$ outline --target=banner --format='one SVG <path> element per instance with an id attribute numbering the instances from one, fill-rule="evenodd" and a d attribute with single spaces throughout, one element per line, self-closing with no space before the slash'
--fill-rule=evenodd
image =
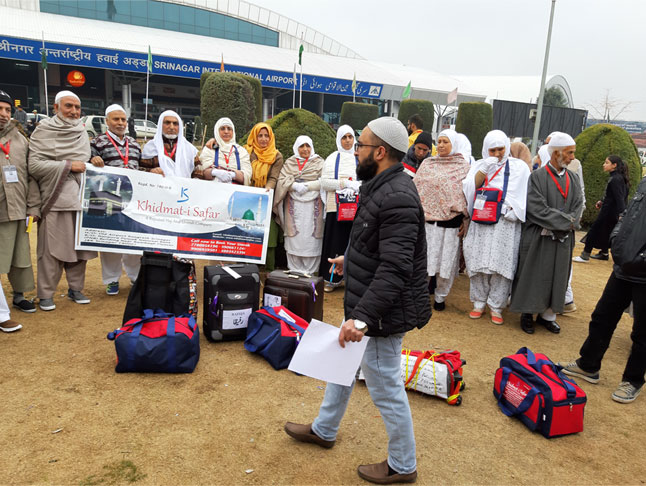
<path id="1" fill-rule="evenodd" d="M 76 221 L 75 246 L 76 250 L 91 250 L 121 253 L 142 254 L 143 250 L 171 253 L 185 257 L 264 264 L 270 227 L 273 190 L 203 180 L 171 177 L 139 171 L 108 167 L 87 167 L 81 187 L 82 208 Z"/>

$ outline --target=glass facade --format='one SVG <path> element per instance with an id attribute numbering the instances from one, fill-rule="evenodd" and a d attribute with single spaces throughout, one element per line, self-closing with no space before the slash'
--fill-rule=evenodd
<path id="1" fill-rule="evenodd" d="M 40 8 L 42 12 L 149 27 L 214 37 L 277 47 L 279 43 L 279 36 L 277 32 L 249 22 L 213 12 L 193 7 L 151 0 L 40 0 Z"/>

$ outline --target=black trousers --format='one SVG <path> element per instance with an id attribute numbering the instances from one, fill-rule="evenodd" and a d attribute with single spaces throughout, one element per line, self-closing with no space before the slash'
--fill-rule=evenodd
<path id="1" fill-rule="evenodd" d="M 589 334 L 580 351 L 579 367 L 588 372 L 595 372 L 600 370 L 603 357 L 609 346 L 613 334 L 624 311 L 632 301 L 633 305 L 634 321 L 631 335 L 632 347 L 629 358 L 623 373 L 622 381 L 627 381 L 639 389 L 644 383 L 644 375 L 646 371 L 646 284 L 639 284 L 616 278 L 614 271 L 608 281 L 603 293 L 592 314 L 589 326 Z"/>

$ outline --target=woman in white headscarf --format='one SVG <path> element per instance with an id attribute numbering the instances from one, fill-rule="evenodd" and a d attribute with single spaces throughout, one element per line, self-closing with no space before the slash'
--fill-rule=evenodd
<path id="1" fill-rule="evenodd" d="M 313 274 L 318 271 L 321 255 L 323 231 L 323 215 L 324 209 L 320 191 L 320 179 L 324 161 L 315 151 L 311 138 L 303 135 L 297 138 L 293 146 L 294 155 L 288 158 L 284 163 L 279 176 L 274 197 L 274 210 L 278 216 L 279 223 L 283 230 L 289 270 L 309 274 Z"/>
<path id="2" fill-rule="evenodd" d="M 521 225 L 525 220 L 528 180 L 530 173 L 527 165 L 521 160 L 510 157 L 510 142 L 505 133 L 499 130 L 493 130 L 487 134 L 483 142 L 482 159 L 473 164 L 463 183 L 463 189 L 472 219 L 474 210 L 483 208 L 482 190 L 486 188 L 502 190 L 503 195 L 499 220 L 492 224 L 485 224 L 472 221 L 463 243 L 463 249 L 467 273 L 470 278 L 470 297 L 474 307 L 469 316 L 474 319 L 481 318 L 487 304 L 491 311 L 491 319 L 493 323 L 499 325 L 503 323 L 502 312 L 507 303 L 518 261 L 521 232 Z"/>
<path id="3" fill-rule="evenodd" d="M 153 139 L 144 146 L 141 157 L 140 167 L 147 171 L 168 176 L 191 178 L 195 166 L 197 149 L 185 139 L 183 129 L 183 121 L 177 113 L 170 109 L 161 113 L 158 119 L 157 130 Z"/>
<path id="4" fill-rule="evenodd" d="M 344 253 L 348 243 L 353 220 L 344 220 L 344 215 L 338 220 L 337 194 L 343 198 L 358 194 L 361 183 L 357 181 L 356 172 L 357 160 L 354 153 L 355 136 L 354 131 L 349 125 L 342 125 L 337 131 L 336 143 L 337 150 L 328 156 L 324 163 L 320 181 L 321 194 L 325 209 L 324 217 L 325 219 L 322 256 L 318 275 L 323 277 L 325 281 L 324 291 L 331 292 L 342 283 L 342 277 L 338 275 L 329 275 L 330 265 L 327 258 L 334 258 Z"/>
<path id="5" fill-rule="evenodd" d="M 472 155 L 472 147 L 470 142 L 467 136 L 461 133 L 457 133 L 455 152 L 457 154 L 461 154 L 466 161 L 471 165 L 475 162 L 475 158 Z"/>
<path id="6" fill-rule="evenodd" d="M 453 130 L 448 129 L 440 132 L 437 141 L 437 156 L 428 158 L 423 161 L 417 171 L 413 181 L 418 191 L 425 215 L 428 256 L 427 270 L 430 277 L 436 277 L 436 281 L 434 309 L 440 311 L 445 310 L 445 300 L 449 293 L 458 270 L 459 260 L 460 236 L 464 230 L 465 224 L 464 218 L 468 216 L 467 205 L 462 189 L 462 182 L 469 170 L 469 164 L 461 154 L 457 153 L 458 145 L 458 134 Z"/>
<path id="7" fill-rule="evenodd" d="M 219 118 L 214 127 L 214 133 L 215 143 L 212 148 L 205 146 L 199 156 L 201 177 L 206 180 L 214 180 L 226 183 L 232 182 L 237 184 L 250 185 L 252 176 L 252 167 L 248 153 L 244 147 L 236 143 L 235 127 L 229 118 Z"/>

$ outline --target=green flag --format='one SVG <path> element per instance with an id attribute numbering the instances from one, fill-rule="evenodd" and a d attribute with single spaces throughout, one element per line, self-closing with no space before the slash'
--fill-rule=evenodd
<path id="1" fill-rule="evenodd" d="M 43 70 L 46 70 L 47 68 L 47 58 L 46 49 L 43 47 L 41 50 L 41 66 Z"/>
<path id="2" fill-rule="evenodd" d="M 153 64 L 152 59 L 152 55 L 151 50 L 149 45 L 148 47 L 148 52 L 147 65 L 147 69 L 149 73 L 152 73 L 152 68 Z"/>
<path id="3" fill-rule="evenodd" d="M 407 99 L 410 97 L 411 93 L 411 81 L 409 81 L 408 85 L 407 85 L 402 94 L 402 99 Z"/>
<path id="4" fill-rule="evenodd" d="M 304 49 L 304 47 L 301 43 L 299 50 L 299 65 L 302 65 L 302 56 Z"/>

